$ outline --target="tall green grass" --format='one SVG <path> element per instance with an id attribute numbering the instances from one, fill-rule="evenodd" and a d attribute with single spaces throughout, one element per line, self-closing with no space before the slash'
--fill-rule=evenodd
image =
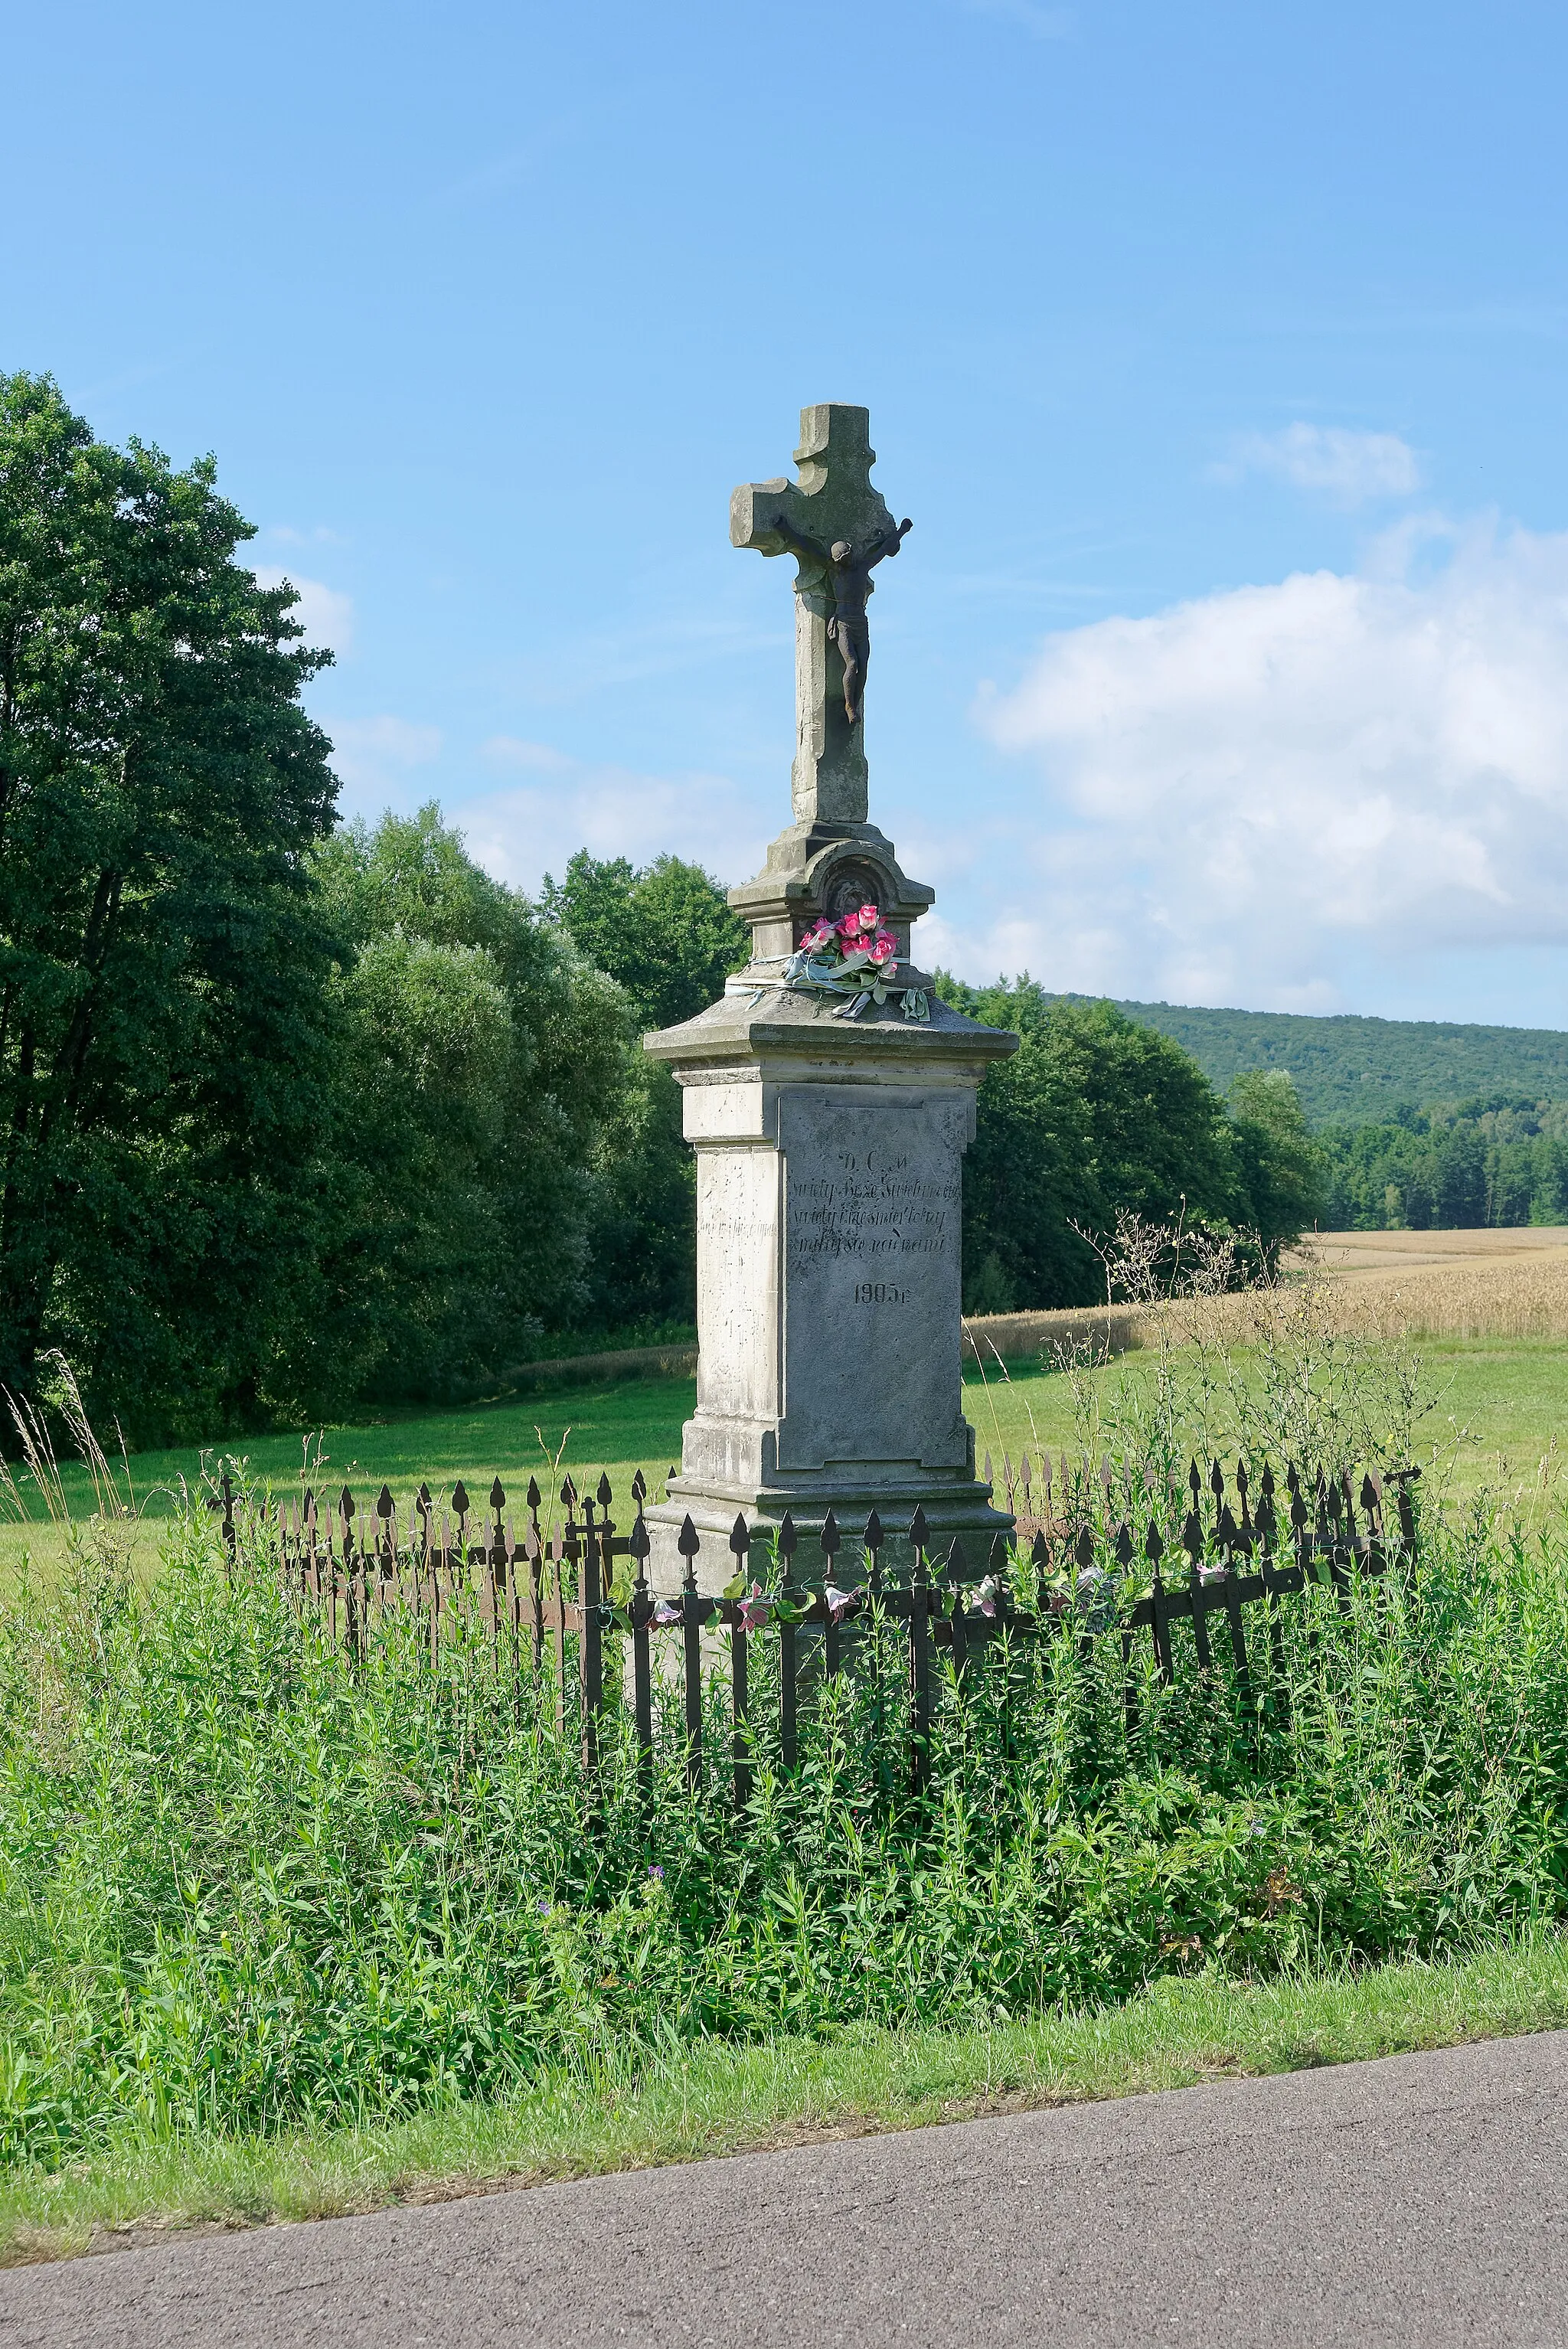
<path id="1" fill-rule="evenodd" d="M 1119 1639 L 1059 1637 L 1031 1656 L 996 1652 L 940 1695 L 930 1795 L 908 1794 L 903 1651 L 890 1629 L 861 1641 L 857 1664 L 806 1707 L 798 1773 L 774 1766 L 767 1638 L 752 1643 L 758 1730 L 754 1801 L 735 1816 L 721 1678 L 715 1675 L 705 1772 L 687 1787 L 681 1721 L 665 1705 L 649 1803 L 624 1717 L 611 1719 L 592 1775 L 552 1691 L 456 1609 L 434 1671 L 413 1623 L 388 1615 L 355 1658 L 291 1608 L 254 1526 L 231 1563 L 201 1513 L 173 1520 L 155 1586 L 128 1575 L 108 1528 L 78 1542 L 68 1575 L 12 1590 L 0 1612 L 0 2159 L 53 2166 L 124 2139 L 385 2124 L 437 2106 L 511 2094 L 573 2060 L 872 2025 L 988 2024 L 1056 2005 L 1102 2006 L 1165 1974 L 1276 1976 L 1296 1968 L 1456 1951 L 1563 1913 L 1568 1839 L 1568 1526 L 1526 1537 L 1484 1518 L 1429 1529 L 1414 1579 L 1358 1586 L 1346 1616 L 1319 1589 L 1284 1604 L 1284 1702 L 1253 1713 L 1222 1659 L 1206 1681 L 1181 1649 L 1174 1690 L 1144 1677 L 1136 1726 L 1127 1724 Z"/>
<path id="2" fill-rule="evenodd" d="M 1085 2011 L 1054 2010 L 1006 2023 L 774 2035 L 760 2043 L 689 2043 L 653 2053 L 632 2042 L 588 2050 L 503 2096 L 427 2106 L 412 2115 L 266 2134 L 129 2128 L 108 2149 L 55 2169 L 13 2168 L 0 2178 L 0 2266 L 151 2239 L 181 2223 L 238 2225 L 362 2212 L 400 2199 L 536 2183 L 798 2143 L 822 2135 L 858 2135 L 1405 2053 L 1562 2027 L 1568 2019 L 1568 1940 L 1543 1930 L 1457 1959 L 1357 1969 L 1287 1970 L 1260 1982 L 1207 1971 L 1192 1979 L 1162 1978 L 1136 1998 Z"/>

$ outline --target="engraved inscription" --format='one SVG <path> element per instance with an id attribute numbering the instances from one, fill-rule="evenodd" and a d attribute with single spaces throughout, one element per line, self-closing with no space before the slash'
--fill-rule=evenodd
<path id="1" fill-rule="evenodd" d="M 791 1189 L 788 1241 L 792 1269 L 806 1270 L 814 1259 L 847 1257 L 867 1263 L 948 1256 L 957 1231 L 961 1193 L 955 1154 L 951 1164 L 933 1169 L 928 1154 L 919 1158 L 895 1149 L 833 1153 L 832 1170 L 800 1180 Z M 883 1286 L 878 1297 L 856 1293 L 855 1302 L 904 1302 L 903 1291 Z"/>
<path id="2" fill-rule="evenodd" d="M 781 1466 L 850 1460 L 963 1465 L 969 1438 L 962 1418 L 959 1304 L 962 1154 L 968 1136 L 969 1105 L 962 1099 L 862 1094 L 825 1088 L 809 1097 L 804 1087 L 788 1102 L 782 1135 L 787 1164 L 782 1254 L 786 1305 L 785 1417 L 779 1436 Z"/>

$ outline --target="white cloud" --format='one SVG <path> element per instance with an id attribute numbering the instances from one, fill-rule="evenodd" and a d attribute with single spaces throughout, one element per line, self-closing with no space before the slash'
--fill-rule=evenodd
<path id="1" fill-rule="evenodd" d="M 1048 795 L 1027 895 L 999 892 L 993 932 L 965 964 L 1029 966 L 1051 985 L 1187 1001 L 1329 1009 L 1343 1003 L 1340 971 L 1355 957 L 1404 959 L 1455 949 L 1568 944 L 1568 537 L 1483 526 L 1439 536 L 1432 524 L 1389 534 L 1362 574 L 1319 573 L 1213 595 L 1142 619 L 1114 618 L 1049 637 L 1016 691 L 982 693 L 978 719 L 998 747 L 1037 762 Z"/>
<path id="2" fill-rule="evenodd" d="M 362 798 L 386 792 L 401 796 L 401 779 L 410 770 L 433 762 L 440 753 L 443 740 L 438 729 L 387 714 L 365 719 L 320 720 L 333 743 L 333 767 L 348 792 Z"/>
<path id="3" fill-rule="evenodd" d="M 482 756 L 492 765 L 531 772 L 564 773 L 571 771 L 575 763 L 566 755 L 549 746 L 518 737 L 497 735 L 487 740 L 480 747 Z"/>
<path id="4" fill-rule="evenodd" d="M 533 892 L 548 870 L 559 876 L 571 854 L 585 845 L 596 857 L 624 856 L 641 864 L 665 851 L 696 861 L 728 884 L 750 875 L 760 864 L 769 827 L 736 784 L 722 776 L 701 773 L 654 776 L 617 766 L 585 764 L 543 744 L 500 736 L 482 746 L 489 763 L 528 778 L 455 802 L 449 813 L 463 828 L 470 852 L 494 874 Z"/>
<path id="5" fill-rule="evenodd" d="M 312 647 L 324 646 L 339 654 L 347 651 L 353 640 L 353 598 L 321 583 L 273 566 L 256 565 L 253 574 L 259 585 L 268 589 L 283 585 L 286 577 L 299 597 L 292 616 L 305 630 L 305 642 Z"/>
<path id="6" fill-rule="evenodd" d="M 1336 502 L 1347 506 L 1412 494 L 1420 485 L 1420 466 L 1415 451 L 1397 434 L 1317 426 L 1298 421 L 1272 435 L 1250 434 L 1238 439 L 1227 461 L 1212 469 L 1216 479 L 1236 481 L 1253 471 L 1268 474 L 1303 489 L 1325 492 Z"/>

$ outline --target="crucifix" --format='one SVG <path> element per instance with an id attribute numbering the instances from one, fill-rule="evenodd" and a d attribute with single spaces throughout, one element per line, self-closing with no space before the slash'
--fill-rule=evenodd
<path id="1" fill-rule="evenodd" d="M 863 693 L 870 646 L 865 605 L 873 589 L 871 569 L 898 550 L 912 523 L 897 523 L 869 475 L 876 456 L 869 442 L 869 409 L 838 403 L 825 403 L 803 409 L 796 483 L 784 479 L 739 486 L 731 497 L 730 534 L 734 545 L 795 557 L 797 748 L 792 772 L 793 811 L 797 823 L 861 825 L 868 820 L 868 772 L 863 745 Z"/>

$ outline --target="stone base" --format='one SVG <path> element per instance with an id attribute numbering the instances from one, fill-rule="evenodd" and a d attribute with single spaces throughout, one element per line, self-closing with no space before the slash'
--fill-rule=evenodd
<path id="1" fill-rule="evenodd" d="M 720 1589 L 735 1571 L 729 1540 L 738 1515 L 744 1516 L 754 1541 L 768 1545 L 788 1510 L 799 1537 L 793 1573 L 798 1580 L 816 1587 L 824 1576 L 819 1537 L 830 1508 L 841 1530 L 838 1578 L 846 1582 L 861 1578 L 863 1527 L 874 1509 L 886 1537 L 880 1557 L 882 1572 L 889 1579 L 906 1580 L 914 1565 L 908 1530 L 916 1506 L 923 1509 L 932 1535 L 927 1556 L 932 1567 L 955 1538 L 960 1542 L 965 1567 L 977 1579 L 988 1570 L 994 1544 L 1012 1532 L 1014 1517 L 993 1506 L 990 1486 L 975 1479 L 939 1487 L 915 1476 L 906 1482 L 856 1480 L 803 1490 L 778 1488 L 745 1494 L 700 1489 L 691 1478 L 676 1476 L 668 1484 L 669 1499 L 646 1509 L 645 1521 L 653 1545 L 648 1562 L 649 1586 L 661 1595 L 675 1591 L 685 1578 L 685 1562 L 677 1544 L 682 1526 L 688 1515 L 702 1544 L 695 1562 L 697 1586 L 707 1592 Z"/>
<path id="2" fill-rule="evenodd" d="M 684 1129 L 697 1158 L 697 1399 L 666 1501 L 647 1512 L 655 1586 L 668 1593 L 685 1575 L 677 1537 L 688 1514 L 698 1535 L 698 1587 L 718 1591 L 735 1571 L 728 1541 L 738 1515 L 764 1534 L 791 1514 L 799 1537 L 795 1572 L 820 1588 L 823 1561 L 818 1537 L 830 1507 L 841 1525 L 842 1576 L 860 1579 L 865 1520 L 874 1508 L 884 1528 L 883 1568 L 899 1577 L 913 1563 L 908 1527 L 916 1506 L 924 1510 L 934 1552 L 961 1539 L 967 1570 L 984 1576 L 993 1543 L 1012 1526 L 975 1473 L 974 1433 L 964 1417 L 961 1345 L 961 1164 L 975 1128 L 975 1095 L 987 1068 L 1018 1042 L 932 999 L 925 1020 L 908 1021 L 892 1000 L 845 1019 L 832 1003 L 780 985 L 774 958 L 789 951 L 801 910 L 875 901 L 897 936 L 929 904 L 932 892 L 903 877 L 889 843 L 871 826 L 800 824 L 777 841 L 762 874 L 731 897 L 752 923 L 760 960 L 730 981 L 723 1001 L 645 1042 L 671 1065 L 684 1093 Z"/>

